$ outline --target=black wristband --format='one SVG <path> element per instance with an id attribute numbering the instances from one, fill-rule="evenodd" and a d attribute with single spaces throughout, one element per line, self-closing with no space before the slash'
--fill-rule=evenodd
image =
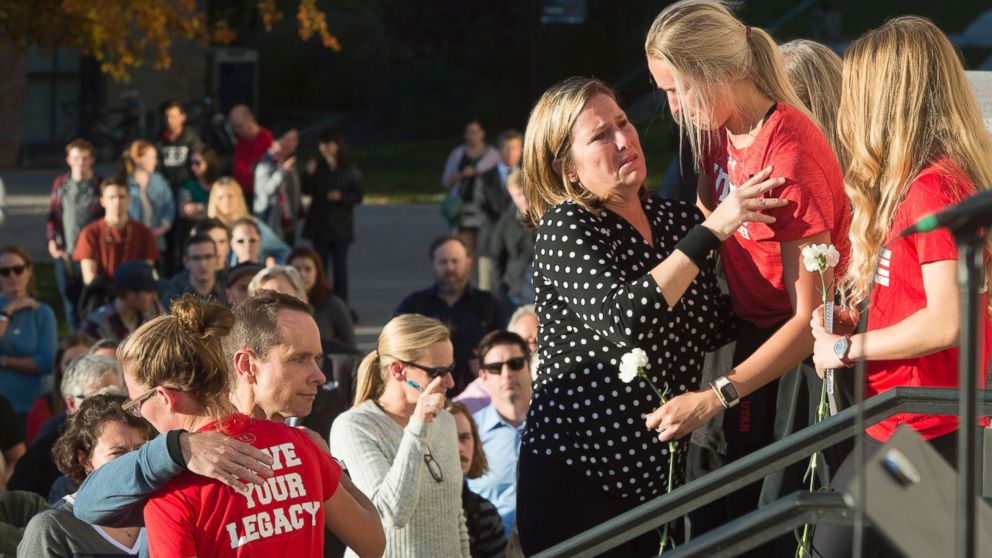
<path id="1" fill-rule="evenodd" d="M 166 443 L 169 455 L 175 464 L 183 468 L 184 470 L 187 469 L 187 463 L 183 455 L 180 442 L 180 435 L 187 431 L 183 430 L 171 430 L 166 435 Z"/>
<path id="2" fill-rule="evenodd" d="M 682 252 L 701 270 L 706 268 L 706 259 L 712 251 L 718 249 L 721 242 L 714 232 L 702 225 L 697 225 L 687 233 L 687 235 L 676 244 L 675 249 Z"/>

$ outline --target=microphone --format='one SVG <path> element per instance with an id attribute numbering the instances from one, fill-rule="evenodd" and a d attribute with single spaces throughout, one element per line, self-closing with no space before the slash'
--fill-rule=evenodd
<path id="1" fill-rule="evenodd" d="M 958 232 L 969 229 L 976 229 L 992 225 L 992 190 L 984 190 L 967 198 L 955 205 L 938 213 L 929 215 L 922 218 L 913 225 L 903 230 L 900 234 L 900 238 L 919 233 L 927 233 L 940 228 L 947 228 L 953 232 Z"/>

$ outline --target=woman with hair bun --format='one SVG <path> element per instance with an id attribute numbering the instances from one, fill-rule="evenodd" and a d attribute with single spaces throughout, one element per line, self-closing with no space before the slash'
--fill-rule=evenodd
<path id="1" fill-rule="evenodd" d="M 461 503 L 463 483 L 454 417 L 445 408 L 445 391 L 455 385 L 450 372 L 455 368 L 449 329 L 438 320 L 417 314 L 401 314 L 388 322 L 380 334 L 376 349 L 364 358 L 359 368 L 354 407 L 334 420 L 330 438 L 335 454 L 347 464 L 356 487 L 369 496 L 381 515 L 386 534 L 386 557 L 428 556 L 433 558 L 470 557 L 469 537 Z"/>
<path id="2" fill-rule="evenodd" d="M 173 303 L 172 313 L 147 322 L 125 340 L 118 352 L 131 400 L 124 405 L 125 410 L 145 418 L 160 432 L 183 428 L 189 432 L 216 431 L 258 448 L 273 458 L 273 476 L 260 486 L 252 484 L 243 494 L 222 483 L 186 472 L 177 476 L 147 502 L 144 512 L 150 550 L 154 556 L 185 558 L 192 556 L 230 557 L 255 556 L 322 556 L 325 525 L 360 556 L 380 556 L 384 543 L 378 517 L 361 507 L 346 490 L 337 490 L 342 469 L 302 431 L 282 424 L 236 413 L 228 398 L 232 382 L 230 365 L 221 349 L 221 339 L 231 331 L 235 317 L 229 309 L 186 296 Z"/>

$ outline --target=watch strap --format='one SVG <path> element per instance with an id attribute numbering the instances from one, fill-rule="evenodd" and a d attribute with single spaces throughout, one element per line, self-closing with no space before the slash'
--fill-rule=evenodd
<path id="1" fill-rule="evenodd" d="M 846 348 L 843 355 L 838 355 L 840 360 L 842 364 L 845 368 L 849 368 L 853 367 L 856 363 L 855 361 L 849 358 L 849 356 L 853 343 L 852 336 L 848 334 L 843 336 L 843 338 L 846 342 Z"/>
<path id="2" fill-rule="evenodd" d="M 709 384 L 716 394 L 719 400 L 725 409 L 731 408 L 737 405 L 740 400 L 739 392 L 731 381 L 725 376 L 720 376 Z"/>

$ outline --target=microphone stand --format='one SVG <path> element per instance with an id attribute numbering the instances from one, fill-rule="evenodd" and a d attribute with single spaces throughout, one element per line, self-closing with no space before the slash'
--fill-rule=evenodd
<path id="1" fill-rule="evenodd" d="M 980 307 L 980 286 L 985 285 L 984 266 L 984 256 L 987 231 L 972 226 L 951 229 L 959 249 L 958 280 L 960 293 L 961 327 L 959 334 L 959 411 L 960 419 L 958 433 L 958 492 L 956 534 L 956 556 L 960 558 L 973 558 L 978 556 L 978 546 L 976 518 L 977 514 L 978 460 L 977 397 L 980 342 L 978 337 L 981 332 L 980 312 L 986 312 L 985 308 Z"/>

